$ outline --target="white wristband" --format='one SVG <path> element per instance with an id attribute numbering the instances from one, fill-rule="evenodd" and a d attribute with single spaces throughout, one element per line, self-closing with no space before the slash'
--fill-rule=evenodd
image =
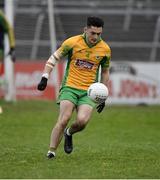
<path id="1" fill-rule="evenodd" d="M 48 79 L 49 78 L 49 74 L 47 73 L 45 73 L 41 76 L 47 78 Z"/>

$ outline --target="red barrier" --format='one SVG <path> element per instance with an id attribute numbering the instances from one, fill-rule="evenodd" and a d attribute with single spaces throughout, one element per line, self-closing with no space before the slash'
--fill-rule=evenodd
<path id="1" fill-rule="evenodd" d="M 48 81 L 48 85 L 45 91 L 38 91 L 37 89 L 37 85 L 39 82 L 40 81 L 44 66 L 44 62 L 28 62 L 24 61 L 26 62 L 17 62 L 15 65 L 15 79 L 16 91 L 16 95 L 17 99 L 48 99 L 52 100 L 55 99 L 55 87 L 53 81 L 52 83 L 53 78 L 50 78 Z"/>

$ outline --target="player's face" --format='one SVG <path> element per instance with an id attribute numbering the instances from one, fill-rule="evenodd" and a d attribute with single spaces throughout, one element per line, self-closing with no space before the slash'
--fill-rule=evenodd
<path id="1" fill-rule="evenodd" d="M 86 37 L 88 42 L 93 45 L 97 43 L 99 40 L 101 36 L 102 32 L 102 27 L 98 27 L 90 26 L 92 27 L 88 27 L 85 29 Z"/>

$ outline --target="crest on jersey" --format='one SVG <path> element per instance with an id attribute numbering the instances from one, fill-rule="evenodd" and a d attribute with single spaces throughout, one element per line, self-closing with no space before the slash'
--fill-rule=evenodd
<path id="1" fill-rule="evenodd" d="M 100 60 L 100 56 L 97 55 L 96 58 L 96 60 Z"/>
<path id="2" fill-rule="evenodd" d="M 91 53 L 93 52 L 89 51 L 86 51 L 86 57 L 89 58 Z"/>

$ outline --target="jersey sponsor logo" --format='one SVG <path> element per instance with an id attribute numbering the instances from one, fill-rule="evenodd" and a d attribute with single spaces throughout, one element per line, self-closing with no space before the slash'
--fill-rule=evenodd
<path id="1" fill-rule="evenodd" d="M 90 69 L 90 71 L 93 67 L 94 65 L 95 64 L 86 60 L 76 59 L 75 65 L 80 68 L 86 69 Z"/>

